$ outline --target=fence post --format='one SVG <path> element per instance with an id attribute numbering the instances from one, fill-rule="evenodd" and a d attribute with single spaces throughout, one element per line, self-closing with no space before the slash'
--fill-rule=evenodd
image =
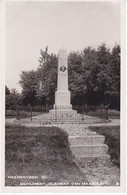
<path id="1" fill-rule="evenodd" d="M 17 120 L 20 120 L 19 114 L 18 105 L 16 107 L 16 112 L 17 118 L 16 116 Z"/>
<path id="2" fill-rule="evenodd" d="M 82 107 L 82 120 L 84 123 L 84 104 Z"/>
<path id="3" fill-rule="evenodd" d="M 100 119 L 103 119 L 102 110 L 101 105 L 99 105 L 100 115 Z"/>
<path id="4" fill-rule="evenodd" d="M 106 114 L 107 121 L 109 117 L 108 116 L 108 106 L 107 104 L 106 110 L 107 112 L 106 111 L 107 116 Z"/>
<path id="5" fill-rule="evenodd" d="M 32 106 L 30 107 L 31 109 L 30 108 L 31 115 L 31 122 L 32 120 Z"/>
<path id="6" fill-rule="evenodd" d="M 85 112 L 85 106 L 83 106 L 83 123 L 85 120 L 85 116 L 84 118 Z"/>
<path id="7" fill-rule="evenodd" d="M 55 106 L 55 121 L 57 121 L 57 117 L 56 108 L 56 104 Z"/>

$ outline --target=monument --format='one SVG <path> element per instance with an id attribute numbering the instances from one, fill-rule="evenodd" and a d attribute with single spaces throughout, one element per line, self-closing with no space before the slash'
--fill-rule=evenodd
<path id="1" fill-rule="evenodd" d="M 77 119 L 77 112 L 76 110 L 72 110 L 72 106 L 70 102 L 71 102 L 71 95 L 69 90 L 68 89 L 68 72 L 67 55 L 67 50 L 65 49 L 60 49 L 58 53 L 58 66 L 57 83 L 57 91 L 55 93 L 55 100 L 54 109 L 52 110 L 50 110 L 51 118 L 54 118 L 58 120 L 56 121 L 67 121 L 65 120 L 73 121 L 76 116 Z"/>
<path id="2" fill-rule="evenodd" d="M 60 49 L 58 55 L 58 68 L 57 85 L 57 90 L 55 94 L 55 103 L 54 108 L 56 109 L 60 109 L 64 108 L 65 110 L 65 108 L 70 109 L 72 108 L 72 105 L 70 103 L 71 98 L 70 95 L 70 91 L 68 89 L 68 72 L 67 55 L 67 50 L 65 49 Z"/>

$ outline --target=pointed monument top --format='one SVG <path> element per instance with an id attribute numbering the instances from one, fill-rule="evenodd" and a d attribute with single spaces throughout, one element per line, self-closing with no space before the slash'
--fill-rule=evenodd
<path id="1" fill-rule="evenodd" d="M 64 46 L 63 44 L 61 48 L 59 49 L 61 50 L 66 50 L 67 52 L 67 50 Z"/>
<path id="2" fill-rule="evenodd" d="M 67 55 L 67 50 L 63 45 L 59 50 L 58 54 L 59 52 L 59 54 L 62 53 L 66 53 Z"/>

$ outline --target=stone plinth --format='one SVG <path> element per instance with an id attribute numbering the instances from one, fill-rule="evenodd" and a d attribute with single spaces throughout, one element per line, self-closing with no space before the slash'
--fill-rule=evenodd
<path id="1" fill-rule="evenodd" d="M 60 109 L 64 108 L 62 109 L 66 108 L 70 108 L 71 110 L 72 106 L 70 103 L 70 92 L 68 91 L 56 91 L 55 96 L 55 103 L 54 107 L 55 109 L 59 108 L 57 109 L 62 108 Z"/>
<path id="2" fill-rule="evenodd" d="M 60 109 L 62 108 L 58 108 L 56 109 L 50 110 L 49 115 L 50 113 L 51 119 L 54 119 L 56 121 L 61 122 L 59 121 L 64 122 L 69 122 L 67 121 L 72 122 L 74 122 L 72 121 L 78 120 L 77 115 L 77 111 L 75 110 L 70 109 L 72 108 L 64 108 Z"/>

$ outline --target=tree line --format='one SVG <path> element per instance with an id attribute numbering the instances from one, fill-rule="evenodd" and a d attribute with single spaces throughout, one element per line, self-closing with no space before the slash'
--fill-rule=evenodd
<path id="1" fill-rule="evenodd" d="M 97 49 L 93 49 L 92 47 L 88 47 L 81 51 L 73 51 L 68 54 L 68 77 L 69 89 L 71 93 L 71 103 L 74 105 L 108 105 L 112 109 L 120 109 L 120 46 L 116 43 L 112 50 L 106 47 L 106 43 L 102 43 Z M 39 65 L 36 70 L 25 71 L 21 71 L 19 83 L 22 88 L 21 94 L 14 90 L 10 91 L 6 85 L 6 107 L 14 103 L 13 98 L 14 100 L 16 96 L 16 104 L 19 105 L 47 105 L 53 105 L 55 101 L 55 92 L 57 89 L 57 72 L 58 62 L 57 55 L 52 53 L 50 55 L 48 52 L 48 47 L 46 47 L 45 50 L 40 49 Z"/>

